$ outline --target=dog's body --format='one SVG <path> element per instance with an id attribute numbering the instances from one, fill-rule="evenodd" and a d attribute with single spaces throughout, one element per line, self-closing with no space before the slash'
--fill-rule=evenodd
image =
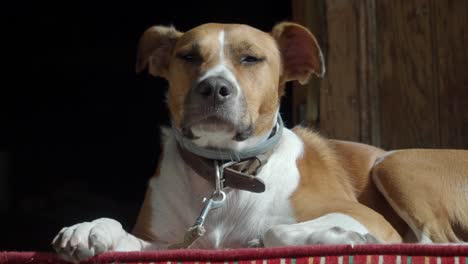
<path id="1" fill-rule="evenodd" d="M 201 201 L 213 193 L 213 183 L 203 178 L 183 156 L 184 146 L 176 135 L 180 135 L 200 148 L 228 150 L 235 154 L 267 141 L 276 133 L 280 139 L 268 153 L 268 160 L 258 170 L 256 177 L 265 183 L 266 191 L 258 193 L 232 188 L 226 188 L 226 200 L 220 208 L 210 211 L 204 226 L 207 232 L 192 243 L 191 248 L 234 248 L 258 245 L 260 240 L 266 246 L 338 243 L 397 243 L 405 241 L 436 242 L 460 242 L 468 238 L 468 151 L 457 150 L 409 150 L 389 152 L 367 145 L 341 141 L 327 140 L 305 128 L 283 129 L 281 134 L 276 130 L 279 105 L 285 82 L 295 80 L 305 83 L 311 74 L 324 75 L 323 57 L 315 39 L 304 27 L 290 23 L 281 23 L 269 34 L 244 25 L 205 24 L 184 34 L 168 27 L 154 27 L 145 32 L 140 42 L 137 72 L 148 67 L 151 74 L 164 77 L 169 81 L 168 105 L 171 115 L 172 129 L 164 130 L 163 151 L 155 176 L 150 180 L 145 200 L 132 235 L 123 230 L 120 224 L 114 220 L 104 218 L 63 229 L 53 241 L 55 249 L 67 259 L 80 260 L 105 251 L 165 249 L 182 241 L 186 231 L 194 222 L 203 206 Z"/>

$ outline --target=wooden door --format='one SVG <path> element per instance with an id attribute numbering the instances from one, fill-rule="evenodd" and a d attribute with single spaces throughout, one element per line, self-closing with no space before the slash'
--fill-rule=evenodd
<path id="1" fill-rule="evenodd" d="M 329 137 L 365 142 L 389 149 L 422 147 L 429 148 L 468 148 L 468 1 L 408 0 L 319 0 L 315 1 L 295 0 L 293 4 L 293 15 L 296 21 L 309 27 L 317 36 L 325 54 L 327 66 L 327 74 L 325 78 L 307 88 L 316 90 L 314 99 L 303 102 L 293 101 L 297 109 L 313 109 L 312 113 L 317 112 L 315 120 L 307 119 L 309 124 L 319 128 L 322 133 Z M 297 120 L 311 115 L 295 110 L 303 115 L 296 115 Z M 305 89 L 300 87 L 293 92 L 300 95 Z"/>

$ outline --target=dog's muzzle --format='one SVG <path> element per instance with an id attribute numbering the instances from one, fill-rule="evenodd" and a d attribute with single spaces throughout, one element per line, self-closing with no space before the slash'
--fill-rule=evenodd
<path id="1" fill-rule="evenodd" d="M 185 136 L 189 137 L 193 127 L 202 126 L 201 130 L 215 131 L 223 132 L 230 131 L 235 133 L 234 140 L 244 140 L 251 135 L 252 129 L 250 120 L 247 116 L 244 97 L 240 94 L 240 89 L 230 81 L 220 76 L 214 76 L 203 79 L 192 87 L 185 100 L 184 112 L 181 124 L 181 128 L 184 132 Z"/>

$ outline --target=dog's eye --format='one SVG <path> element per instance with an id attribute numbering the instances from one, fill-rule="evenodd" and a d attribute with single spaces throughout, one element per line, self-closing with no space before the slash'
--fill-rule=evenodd
<path id="1" fill-rule="evenodd" d="M 191 61 L 194 60 L 195 57 L 193 55 L 189 54 L 185 55 L 183 55 L 182 58 L 183 59 L 187 61 Z"/>
<path id="2" fill-rule="evenodd" d="M 262 58 L 250 55 L 248 55 L 241 58 L 241 63 L 244 64 L 255 64 L 260 62 L 264 60 L 264 58 Z"/>
<path id="3" fill-rule="evenodd" d="M 190 53 L 186 54 L 178 54 L 178 58 L 180 58 L 180 59 L 185 61 L 188 62 L 194 63 L 199 61 L 200 59 L 200 57 L 198 55 Z"/>

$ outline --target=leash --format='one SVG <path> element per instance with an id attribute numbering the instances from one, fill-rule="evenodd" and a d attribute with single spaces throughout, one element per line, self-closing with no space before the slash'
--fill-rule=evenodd
<path id="1" fill-rule="evenodd" d="M 216 169 L 215 178 L 216 185 L 214 192 L 209 199 L 205 198 L 203 200 L 203 206 L 200 214 L 193 225 L 187 230 L 184 237 L 184 241 L 180 243 L 170 245 L 167 249 L 174 249 L 189 248 L 199 237 L 203 236 L 205 232 L 204 223 L 210 211 L 216 209 L 220 208 L 224 203 L 226 199 L 226 193 L 222 190 L 224 189 L 222 180 L 224 168 L 227 166 L 232 165 L 233 162 L 229 162 L 219 166 L 218 161 L 214 159 L 214 165 Z"/>

